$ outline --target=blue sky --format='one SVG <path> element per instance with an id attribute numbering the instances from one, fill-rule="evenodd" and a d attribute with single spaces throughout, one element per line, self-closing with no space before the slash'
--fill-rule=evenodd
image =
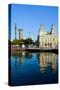
<path id="1" fill-rule="evenodd" d="M 44 6 L 30 5 L 25 5 L 21 4 L 23 5 L 19 4 L 11 4 L 11 39 L 14 39 L 15 35 L 15 32 L 14 27 L 16 23 L 18 30 L 19 28 L 23 29 L 24 33 L 24 38 L 26 38 L 30 36 L 31 36 L 32 39 L 35 40 L 37 39 L 38 32 L 39 30 L 40 24 L 43 24 L 45 28 L 45 29 L 48 33 L 51 29 L 51 24 L 54 24 L 56 29 L 56 32 L 58 32 L 58 8 L 56 7 Z"/>

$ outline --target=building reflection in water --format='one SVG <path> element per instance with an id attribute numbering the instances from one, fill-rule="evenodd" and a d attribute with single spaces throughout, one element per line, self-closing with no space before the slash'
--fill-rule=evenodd
<path id="1" fill-rule="evenodd" d="M 42 73 L 45 72 L 45 71 L 47 67 L 50 67 L 53 71 L 56 71 L 57 68 L 57 62 L 58 62 L 58 55 L 54 53 L 51 53 L 51 52 L 37 52 L 37 53 L 32 53 L 32 52 L 18 52 L 18 53 L 12 54 L 12 56 L 15 58 L 15 68 L 18 69 L 20 67 L 21 64 L 24 64 L 26 60 L 30 60 L 32 62 L 31 60 L 33 60 L 33 58 L 36 59 L 35 61 L 37 60 L 40 69 L 40 72 L 42 72 Z M 35 58 L 34 57 L 35 57 Z"/>
<path id="2" fill-rule="evenodd" d="M 40 84 L 47 83 L 53 83 L 58 82 L 58 66 L 57 68 L 58 64 L 58 54 L 50 52 L 17 52 L 16 54 L 16 52 L 11 55 L 11 60 L 10 61 L 12 62 L 8 64 L 10 65 L 11 64 L 11 71 L 10 69 L 11 73 L 11 83 L 14 85 L 20 85 L 25 83 L 26 85 L 29 81 L 29 84 L 33 82 L 34 84 L 39 82 L 39 84 L 42 83 Z"/>
<path id="3" fill-rule="evenodd" d="M 57 62 L 58 58 L 57 54 L 49 52 L 41 52 L 43 53 L 38 53 L 37 57 L 38 55 L 38 60 L 40 68 L 40 71 L 43 72 L 44 72 L 47 67 L 48 67 L 49 65 L 54 72 L 57 68 L 57 64 L 58 60 Z"/>
<path id="4" fill-rule="evenodd" d="M 32 56 L 33 58 L 33 54 L 28 52 L 16 52 L 18 53 L 14 52 L 16 53 L 12 53 L 12 55 L 14 59 L 14 68 L 16 71 L 17 73 L 18 71 L 20 66 L 25 63 L 26 60 L 30 60 L 31 61 Z"/>
<path id="5" fill-rule="evenodd" d="M 27 58 L 28 59 L 29 59 L 30 61 L 33 56 L 33 54 L 28 52 L 22 51 L 24 52 L 20 52 L 14 53 L 12 55 L 15 59 L 17 62 L 15 63 L 19 62 L 19 64 L 23 64 Z"/>

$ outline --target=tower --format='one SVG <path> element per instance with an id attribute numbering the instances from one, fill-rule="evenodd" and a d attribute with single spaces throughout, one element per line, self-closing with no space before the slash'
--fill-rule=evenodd
<path id="1" fill-rule="evenodd" d="M 18 29 L 19 35 L 19 40 L 23 39 L 23 29 Z"/>
<path id="2" fill-rule="evenodd" d="M 46 32 L 45 33 L 44 27 L 45 26 L 41 25 L 40 26 L 37 39 L 37 46 L 40 47 L 44 46 L 44 36 Z"/>
<path id="3" fill-rule="evenodd" d="M 42 25 L 40 25 L 39 32 L 39 36 L 43 35 L 44 31 L 44 26 Z"/>
<path id="4" fill-rule="evenodd" d="M 55 27 L 52 23 L 51 28 L 51 40 L 52 46 L 53 48 L 57 46 L 58 45 L 58 41 L 57 36 L 55 31 Z"/>
<path id="5" fill-rule="evenodd" d="M 55 27 L 52 23 L 51 28 L 51 33 L 54 34 L 55 34 Z"/>
<path id="6" fill-rule="evenodd" d="M 15 41 L 17 38 L 17 28 L 15 23 Z"/>

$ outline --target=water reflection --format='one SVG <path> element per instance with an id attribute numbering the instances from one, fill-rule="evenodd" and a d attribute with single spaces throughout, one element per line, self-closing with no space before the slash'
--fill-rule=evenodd
<path id="1" fill-rule="evenodd" d="M 19 53 L 15 53 L 11 55 L 17 60 L 18 58 L 19 63 L 22 64 L 25 62 L 25 59 L 31 59 L 33 57 L 33 53 L 25 52 L 17 52 Z M 17 58 L 16 59 L 16 57 L 17 57 Z"/>
<path id="2" fill-rule="evenodd" d="M 11 66 L 11 85 L 28 85 L 31 84 L 29 85 L 34 84 L 41 84 L 50 83 L 54 83 L 58 82 L 58 54 L 50 52 L 19 52 L 17 53 L 12 53 L 11 58 L 11 64 L 10 62 Z"/>
<path id="3" fill-rule="evenodd" d="M 58 58 L 57 54 L 49 52 L 42 52 L 38 53 L 24 52 L 21 52 L 17 53 L 11 55 L 15 58 L 16 62 L 15 60 L 15 67 L 17 64 L 17 59 L 19 63 L 19 64 L 23 64 L 27 58 L 29 60 L 33 59 L 34 55 L 36 60 L 37 58 L 38 65 L 39 63 L 40 71 L 43 72 L 44 72 L 47 67 L 48 67 L 49 65 L 54 72 L 57 68 L 57 61 L 58 63 L 57 58 Z"/>
<path id="4" fill-rule="evenodd" d="M 54 72 L 57 68 L 57 61 L 58 63 L 57 58 L 58 58 L 57 54 L 49 52 L 44 52 L 42 53 L 38 53 L 38 55 L 37 56 L 40 68 L 40 71 L 43 72 L 44 72 L 47 67 L 48 67 L 49 65 Z"/>

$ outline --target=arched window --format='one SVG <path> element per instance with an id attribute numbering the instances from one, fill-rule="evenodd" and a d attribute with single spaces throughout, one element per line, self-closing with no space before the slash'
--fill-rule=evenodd
<path id="1" fill-rule="evenodd" d="M 47 46 L 47 43 L 45 43 L 45 46 Z"/>

